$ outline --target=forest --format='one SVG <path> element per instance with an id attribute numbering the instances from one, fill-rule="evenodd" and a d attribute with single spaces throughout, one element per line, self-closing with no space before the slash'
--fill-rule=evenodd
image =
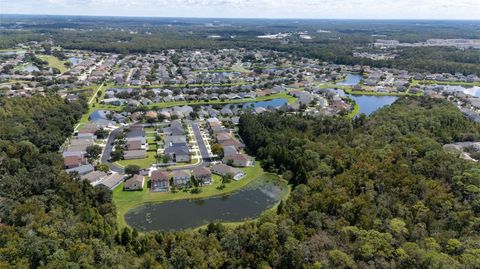
<path id="1" fill-rule="evenodd" d="M 457 141 L 480 140 L 480 126 L 469 121 L 452 105 L 446 101 L 424 98 L 403 98 L 367 118 L 363 115 L 351 120 L 344 117 L 316 117 L 271 113 L 260 115 L 243 115 L 240 120 L 240 133 L 250 151 L 267 170 L 281 175 L 291 183 L 293 190 L 288 199 L 281 202 L 276 211 L 263 215 L 257 221 L 249 221 L 236 227 L 213 223 L 199 230 L 141 233 L 127 228 L 118 230 L 115 220 L 116 211 L 109 190 L 91 185 L 65 173 L 59 150 L 86 108 L 85 100 L 69 103 L 56 96 L 0 99 L 0 140 L 0 268 L 480 268 L 480 168 L 478 164 L 460 159 L 443 151 L 442 144 Z"/>

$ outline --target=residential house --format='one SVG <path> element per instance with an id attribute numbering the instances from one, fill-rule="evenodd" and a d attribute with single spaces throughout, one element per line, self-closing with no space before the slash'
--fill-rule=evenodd
<path id="1" fill-rule="evenodd" d="M 219 164 L 212 166 L 211 172 L 212 170 L 212 172 L 221 176 L 231 176 L 234 180 L 238 180 L 242 178 L 245 174 L 240 169 L 229 166 L 225 164 Z"/>
<path id="2" fill-rule="evenodd" d="M 246 155 L 239 153 L 228 156 L 226 156 L 222 159 L 223 163 L 229 164 L 234 166 L 237 167 L 243 167 L 250 166 L 252 162 L 251 161 Z"/>
<path id="3" fill-rule="evenodd" d="M 190 162 L 190 154 L 188 146 L 184 145 L 179 145 L 181 146 L 175 146 L 169 147 L 164 150 L 164 154 L 170 156 L 173 161 L 176 162 Z"/>
<path id="4" fill-rule="evenodd" d="M 124 190 L 129 191 L 138 190 L 142 190 L 144 186 L 144 177 L 140 175 L 134 175 L 134 176 L 126 180 L 124 186 Z"/>
<path id="5" fill-rule="evenodd" d="M 155 192 L 169 191 L 169 182 L 170 176 L 168 172 L 166 171 L 154 170 L 156 171 L 152 171 L 151 176 L 151 190 Z"/>
<path id="6" fill-rule="evenodd" d="M 172 172 L 172 176 L 173 184 L 176 186 L 184 186 L 189 184 L 190 180 L 190 174 L 188 171 L 184 170 L 175 170 Z"/>
<path id="7" fill-rule="evenodd" d="M 124 154 L 124 158 L 125 160 L 136 159 L 141 159 L 146 158 L 146 150 L 144 149 L 140 149 L 142 150 L 133 150 L 125 151 Z"/>
<path id="8" fill-rule="evenodd" d="M 86 164 L 86 161 L 83 155 L 73 155 L 71 156 L 65 156 L 64 159 L 64 164 L 66 169 L 69 169 L 81 166 L 81 165 Z"/>
<path id="9" fill-rule="evenodd" d="M 192 170 L 192 172 L 194 177 L 197 182 L 201 182 L 204 184 L 211 184 L 212 180 L 212 175 L 211 171 L 207 168 L 203 167 L 198 167 Z"/>
<path id="10" fill-rule="evenodd" d="M 83 175 L 87 174 L 94 171 L 94 167 L 90 164 L 86 164 L 77 167 L 71 168 L 66 170 L 67 173 L 73 173 L 75 172 L 79 174 L 80 176 Z"/>

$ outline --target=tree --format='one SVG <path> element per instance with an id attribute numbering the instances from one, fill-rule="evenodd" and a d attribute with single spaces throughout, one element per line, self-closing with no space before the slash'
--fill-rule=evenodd
<path id="1" fill-rule="evenodd" d="M 140 168 L 141 170 L 140 166 L 136 165 L 132 164 L 134 165 L 129 165 L 125 167 L 125 173 L 131 176 L 136 175 L 134 174 L 139 174 L 140 172 Z"/>
<path id="2" fill-rule="evenodd" d="M 100 164 L 96 166 L 96 170 L 101 171 L 107 173 L 111 170 L 110 169 L 108 165 L 106 164 Z"/>
<path id="3" fill-rule="evenodd" d="M 216 143 L 212 145 L 211 149 L 213 154 L 219 156 L 219 158 L 223 158 L 223 153 L 224 155 L 223 148 L 220 144 Z"/>
<path id="4" fill-rule="evenodd" d="M 98 145 L 91 145 L 86 148 L 86 152 L 89 157 L 89 158 L 94 159 L 94 160 L 98 158 L 102 152 L 102 148 Z"/>

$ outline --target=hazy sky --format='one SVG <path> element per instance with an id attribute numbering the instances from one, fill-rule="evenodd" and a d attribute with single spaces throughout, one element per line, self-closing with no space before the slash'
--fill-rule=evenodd
<path id="1" fill-rule="evenodd" d="M 224 17 L 267 18 L 340 18 L 363 19 L 475 19 L 480 20 L 480 0 L 0 0 L 0 13 L 33 14 L 99 15 L 120 16 L 186 17 Z"/>

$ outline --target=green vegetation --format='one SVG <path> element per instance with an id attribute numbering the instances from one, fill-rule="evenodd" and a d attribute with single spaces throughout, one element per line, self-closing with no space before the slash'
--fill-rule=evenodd
<path id="1" fill-rule="evenodd" d="M 156 163 L 156 152 L 154 151 L 147 151 L 147 154 L 146 152 L 147 157 L 142 159 L 121 160 L 120 160 L 114 163 L 122 167 L 125 167 L 129 165 L 136 165 L 141 166 L 139 167 L 143 169 L 145 168 L 149 168 L 152 164 Z"/>
<path id="2" fill-rule="evenodd" d="M 117 209 L 117 222 L 120 228 L 126 227 L 124 216 L 128 210 L 132 209 L 146 203 L 159 203 L 173 200 L 188 199 L 193 199 L 204 198 L 229 193 L 238 190 L 255 180 L 261 180 L 262 177 L 275 178 L 279 178 L 276 175 L 265 173 L 258 164 L 254 167 L 249 167 L 241 169 L 246 173 L 245 177 L 238 181 L 232 181 L 226 185 L 223 189 L 217 188 L 222 184 L 219 176 L 213 174 L 213 183 L 210 185 L 203 186 L 200 193 L 192 193 L 188 191 L 177 190 L 176 192 L 151 192 L 149 188 L 145 188 L 141 191 L 131 192 L 127 191 L 123 191 L 123 183 L 113 191 L 113 200 Z M 149 179 L 146 186 L 150 186 Z"/>
<path id="3" fill-rule="evenodd" d="M 58 69 L 62 74 L 69 70 L 68 69 L 64 64 L 67 61 L 63 61 L 52 55 L 39 55 L 38 58 L 48 62 L 48 65 L 49 67 Z"/>
<path id="4" fill-rule="evenodd" d="M 480 140 L 480 126 L 469 121 L 448 101 L 416 97 L 403 97 L 369 117 L 315 117 L 275 113 L 241 116 L 239 131 L 250 152 L 260 160 L 263 170 L 257 165 L 241 181 L 228 183 L 223 190 L 216 189 L 220 178 L 216 177 L 214 185 L 203 188 L 200 194 L 180 191 L 176 193 L 123 192 L 120 187 L 111 192 L 104 187 L 91 185 L 65 173 L 59 149 L 87 107 L 86 98 L 71 104 L 55 96 L 0 99 L 0 163 L 0 268 L 117 268 L 256 268 L 260 266 L 275 268 L 480 268 L 478 253 L 480 242 L 478 219 L 480 212 L 480 167 L 478 163 L 463 160 L 443 150 L 442 145 L 449 142 Z M 199 229 L 174 232 L 152 232 L 140 234 L 126 227 L 122 217 L 128 209 L 145 202 L 159 202 L 174 199 L 186 199 L 212 195 L 239 189 L 241 185 L 263 177 L 278 177 L 269 173 L 280 174 L 293 185 L 288 199 L 253 222 L 230 224 L 211 224 Z"/>
<path id="5" fill-rule="evenodd" d="M 360 106 L 356 101 L 353 108 L 347 115 L 347 117 L 352 119 L 353 118 L 358 114 L 359 114 L 360 110 Z"/>

